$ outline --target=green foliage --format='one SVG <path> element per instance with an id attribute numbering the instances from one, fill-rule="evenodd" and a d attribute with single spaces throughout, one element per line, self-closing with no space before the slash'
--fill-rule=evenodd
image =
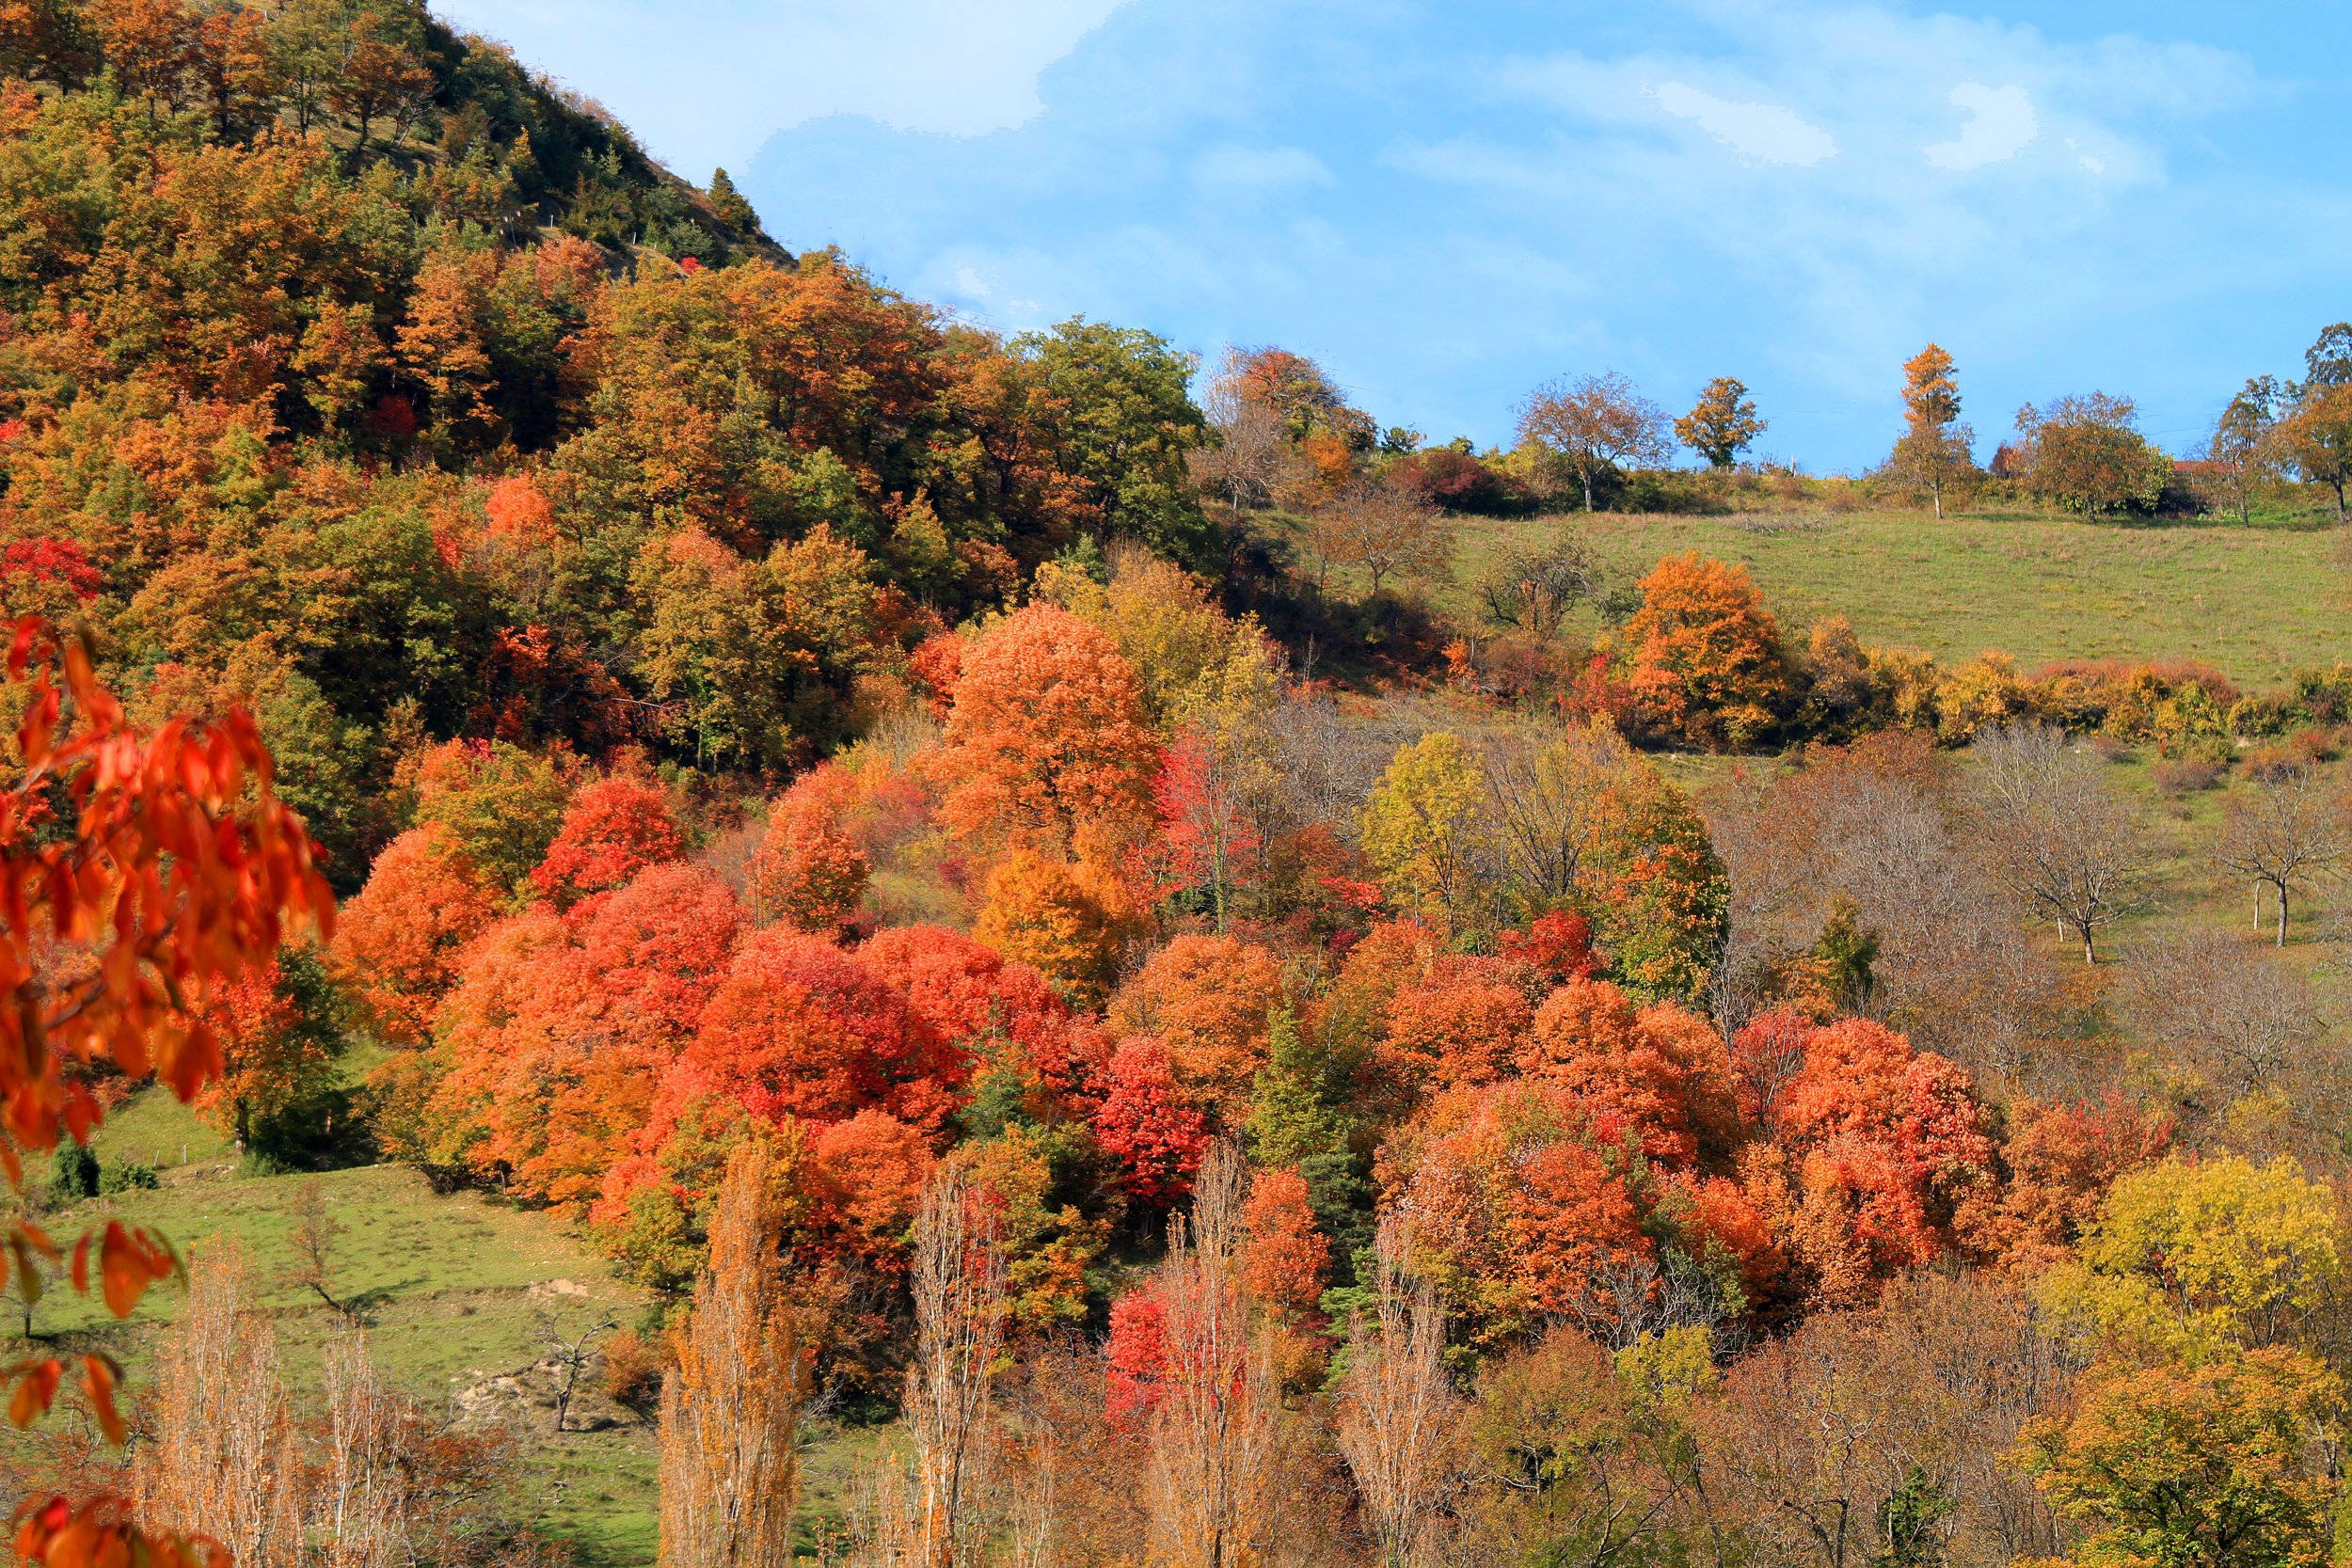
<path id="1" fill-rule="evenodd" d="M 98 1194 L 111 1196 L 133 1191 L 157 1190 L 161 1185 L 160 1176 L 153 1166 L 136 1162 L 125 1162 L 105 1166 L 99 1181 Z"/>
<path id="2" fill-rule="evenodd" d="M 1877 1523 L 1886 1548 L 1872 1557 L 1872 1568 L 1942 1568 L 1946 1559 L 1942 1522 L 1956 1510 L 1956 1503 L 1926 1467 L 1915 1462 L 1906 1471 L 1902 1481 L 1880 1505 Z"/>
<path id="3" fill-rule="evenodd" d="M 62 1200 L 96 1196 L 100 1189 L 101 1178 L 99 1160 L 86 1145 L 69 1138 L 59 1143 L 53 1157 L 50 1183 L 52 1194 Z"/>
<path id="4" fill-rule="evenodd" d="M 1064 469 L 1083 485 L 1089 503 L 1109 531 L 1133 537 L 1189 568 L 1208 572 L 1218 568 L 1217 534 L 1200 509 L 1184 464 L 1184 453 L 1207 441 L 1207 424 L 1187 390 L 1196 362 L 1151 332 L 1073 319 L 1047 331 L 1026 334 L 1011 345 L 1034 376 L 1033 412 Z"/>

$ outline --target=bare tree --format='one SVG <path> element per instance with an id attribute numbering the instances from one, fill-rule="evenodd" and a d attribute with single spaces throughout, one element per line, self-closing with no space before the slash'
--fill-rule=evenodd
<path id="1" fill-rule="evenodd" d="M 1494 835 L 1504 863 L 1504 877 L 1533 913 L 1562 906 L 1574 893 L 1583 852 L 1593 838 L 1605 791 L 1624 780 L 1634 760 L 1630 748 L 1612 727 L 1597 723 L 1563 730 L 1548 739 L 1524 730 L 1498 736 L 1480 747 L 1479 757 Z"/>
<path id="2" fill-rule="evenodd" d="M 1237 1568 L 1256 1559 L 1271 1523 L 1269 1505 L 1277 1481 L 1277 1398 L 1269 1346 L 1254 1327 L 1238 1261 L 1245 1168 L 1238 1149 L 1229 1142 L 1212 1150 L 1198 1178 L 1192 1219 L 1171 1219 L 1168 1253 L 1152 1286 L 1164 1312 L 1167 1370 L 1161 1397 L 1151 1417 L 1149 1475 L 1156 1557 L 1173 1568 Z"/>
<path id="3" fill-rule="evenodd" d="M 2128 1001 L 2137 1032 L 2157 1046 L 2169 1071 L 2172 1092 L 2192 1116 L 2215 1116 L 2243 1097 L 2257 1092 L 2277 1097 L 2305 1117 L 2325 1118 L 2325 1107 L 2339 1101 L 2344 1085 L 2330 1077 L 2339 1062 L 2321 1047 L 2328 1032 L 2308 981 L 2290 964 L 2217 932 L 2196 932 L 2169 939 L 2137 959 Z"/>
<path id="4" fill-rule="evenodd" d="M 1248 390 L 1244 373 L 1247 356 L 1230 346 L 1203 399 L 1203 411 L 1220 439 L 1215 444 L 1195 449 L 1186 455 L 1197 483 L 1220 494 L 1236 510 L 1266 505 L 1279 499 L 1288 471 L 1303 463 L 1290 438 L 1289 421 L 1280 411 Z"/>
<path id="5" fill-rule="evenodd" d="M 1480 591 L 1488 618 L 1498 626 L 1514 628 L 1544 641 L 1555 636 L 1572 605 L 1594 594 L 1600 576 L 1589 551 L 1576 538 L 1563 533 L 1546 545 L 1509 551 L 1481 584 Z"/>
<path id="6" fill-rule="evenodd" d="M 1983 847 L 1997 878 L 2020 903 L 2079 938 L 2087 965 L 2097 963 L 2095 938 L 2100 929 L 2151 903 L 2149 850 L 2137 816 L 2103 775 L 2103 763 L 2053 727 L 2028 724 L 1998 728 L 1980 736 L 1975 744 Z"/>
<path id="7" fill-rule="evenodd" d="M 1005 1334 L 1006 1262 L 996 1222 L 985 1196 L 961 1171 L 950 1169 L 934 1180 L 926 1191 L 915 1228 L 912 1277 L 916 1333 L 914 1361 L 907 1373 L 905 1413 L 915 1449 L 923 1568 L 950 1568 L 972 1560 L 983 1540 L 977 1504 L 987 1441 L 993 1374 Z"/>
<path id="8" fill-rule="evenodd" d="M 2265 888 L 2277 893 L 2276 946 L 2286 945 L 2290 892 L 2331 872 L 2352 853 L 2352 800 L 2311 768 L 2291 767 L 2276 770 L 2242 794 L 2233 792 L 2225 808 L 2215 857 L 2223 867 L 2249 879 L 2253 888 L 2253 928 L 2262 930 Z"/>
<path id="9" fill-rule="evenodd" d="M 560 1433 L 567 1430 L 568 1414 L 580 1371 L 595 1358 L 596 1342 L 618 1326 L 618 1317 L 605 1315 L 567 1338 L 552 1322 L 544 1321 L 538 1324 L 538 1335 L 547 1352 L 547 1361 L 552 1364 L 555 1386 L 554 1430 Z"/>
<path id="10" fill-rule="evenodd" d="M 1458 1403 L 1443 1366 L 1444 1320 L 1433 1289 L 1425 1281 L 1408 1280 L 1401 1270 L 1406 1248 L 1403 1218 L 1393 1213 L 1383 1222 L 1376 1239 L 1376 1315 L 1372 1324 L 1357 1323 L 1349 1342 L 1347 1372 L 1340 1389 L 1334 1415 L 1334 1433 L 1379 1545 L 1383 1568 L 1413 1568 L 1435 1560 L 1433 1531 L 1456 1482 Z"/>
<path id="11" fill-rule="evenodd" d="M 331 1292 L 333 1247 L 343 1227 L 327 1210 L 323 1183 L 314 1179 L 304 1181 L 288 1209 L 291 1224 L 287 1240 L 294 1258 L 286 1278 L 288 1288 L 310 1290 L 337 1313 L 344 1309 Z"/>
<path id="12" fill-rule="evenodd" d="M 1418 577 L 1438 574 L 1452 554 L 1439 510 L 1412 491 L 1378 481 L 1366 481 L 1352 484 L 1325 501 L 1318 510 L 1327 526 L 1318 550 L 1328 558 L 1362 567 L 1370 578 L 1370 591 L 1376 595 L 1389 577 L 1401 575 Z"/>
<path id="13" fill-rule="evenodd" d="M 801 1480 L 793 1443 L 806 1390 L 806 1371 L 778 1251 L 781 1227 L 780 1197 L 773 1159 L 763 1143 L 751 1139 L 734 1149 L 710 1227 L 710 1264 L 697 1284 L 691 1320 L 680 1339 L 677 1367 L 665 1380 L 660 1418 L 661 1516 L 660 1560 L 664 1568 L 782 1568 L 791 1560 L 791 1528 Z"/>
<path id="14" fill-rule="evenodd" d="M 401 1449 L 406 1410 L 372 1364 L 364 1331 L 352 1327 L 327 1347 L 323 1359 L 322 1379 L 327 1416 L 324 1457 L 310 1512 L 328 1568 L 405 1568 L 414 1559 L 410 1528 L 413 1502 Z"/>
<path id="15" fill-rule="evenodd" d="M 1518 410 L 1518 435 L 1521 442 L 1536 444 L 1551 461 L 1581 483 L 1584 511 L 1595 510 L 1595 481 L 1601 475 L 1626 463 L 1663 463 L 1671 453 L 1670 421 L 1661 408 L 1640 395 L 1628 378 L 1612 372 L 1571 380 L 1562 377 L 1533 392 Z"/>
<path id="16" fill-rule="evenodd" d="M 135 1468 L 135 1486 L 142 1517 L 162 1528 L 211 1536 L 250 1568 L 298 1568 L 304 1558 L 299 1484 L 301 1467 L 280 1380 L 278 1343 L 267 1324 L 249 1311 L 249 1266 L 234 1243 L 215 1240 L 199 1252 L 190 1269 L 186 1309 L 166 1338 L 157 1361 L 151 1403 L 153 1436 Z"/>
<path id="17" fill-rule="evenodd" d="M 1988 1281 L 1925 1276 L 1899 1286 L 1875 1309 L 1825 1313 L 1743 1358 L 1725 1377 L 1722 1394 L 1700 1412 L 1701 1467 L 1717 1497 L 1752 1534 L 1761 1560 L 1835 1568 L 1942 1562 L 1994 1565 L 2055 1553 L 2059 1543 L 2052 1513 L 2008 1462 L 2024 1424 L 2063 1397 L 2072 1370 L 2062 1347 L 2014 1292 Z"/>

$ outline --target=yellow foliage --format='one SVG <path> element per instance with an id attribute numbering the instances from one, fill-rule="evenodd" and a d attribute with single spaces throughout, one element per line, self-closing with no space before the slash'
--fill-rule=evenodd
<path id="1" fill-rule="evenodd" d="M 2282 1157 L 2261 1166 L 2238 1155 L 2190 1161 L 2176 1157 L 2119 1178 L 2084 1238 L 2077 1259 L 2053 1270 L 2042 1284 L 2047 1305 L 2128 1353 L 2203 1358 L 2233 1345 L 2264 1346 L 2288 1339 L 2343 1284 L 2344 1270 L 2334 1203 L 2328 1189 L 2308 1180 L 2296 1161 Z"/>

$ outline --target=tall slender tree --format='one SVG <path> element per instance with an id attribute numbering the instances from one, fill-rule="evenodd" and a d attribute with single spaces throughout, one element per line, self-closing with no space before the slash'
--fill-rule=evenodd
<path id="1" fill-rule="evenodd" d="M 710 1228 L 710 1263 L 697 1284 L 691 1319 L 679 1345 L 678 1364 L 665 1380 L 660 1425 L 661 1499 L 660 1560 L 664 1568 L 784 1568 L 792 1561 L 791 1528 L 801 1484 L 794 1441 L 807 1388 L 806 1370 L 779 1251 L 782 1172 L 767 1143 L 753 1138 L 731 1154 Z"/>
<path id="2" fill-rule="evenodd" d="M 983 1541 L 978 1504 L 987 1449 L 994 1371 L 1005 1335 L 1007 1267 L 1000 1231 L 989 1196 L 961 1171 L 949 1166 L 927 1187 L 914 1230 L 912 1284 L 916 1333 L 914 1361 L 908 1370 L 904 1407 L 915 1451 L 922 1568 L 954 1568 L 973 1560 Z"/>

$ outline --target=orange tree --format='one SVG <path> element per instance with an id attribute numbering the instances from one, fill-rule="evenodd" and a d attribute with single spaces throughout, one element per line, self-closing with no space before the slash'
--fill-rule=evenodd
<path id="1" fill-rule="evenodd" d="M 249 715 L 239 709 L 211 726 L 175 719 L 150 732 L 135 728 L 95 675 L 87 647 L 32 618 L 16 623 L 6 660 L 6 700 L 18 716 L 10 779 L 0 789 L 0 1166 L 21 1187 L 24 1151 L 52 1148 L 65 1135 L 85 1142 L 102 1118 L 87 1075 L 108 1060 L 133 1079 L 153 1076 L 189 1101 L 225 1071 L 222 1041 L 204 1015 L 204 1003 L 271 962 L 294 924 L 331 925 L 332 901 L 303 824 L 272 791 L 272 761 Z M 144 1534 L 119 1497 L 75 1502 L 61 1497 L 29 1501 L 20 1514 L 19 1555 L 51 1564 L 225 1562 L 216 1545 Z M 180 1268 L 168 1240 L 113 1220 L 72 1244 L 68 1276 L 77 1291 L 96 1286 L 117 1317 L 132 1312 L 147 1288 Z M 11 1420 L 26 1425 L 53 1404 L 68 1370 L 60 1356 L 33 1356 L 9 1369 Z M 31 1224 L 18 1223 L 5 1236 L 20 1288 L 33 1297 L 67 1252 Z M 99 1425 L 118 1443 L 125 1433 L 112 1398 L 119 1370 L 106 1355 L 88 1354 L 78 1367 Z"/>
<path id="2" fill-rule="evenodd" d="M 1631 667 L 1629 678 L 1644 724 L 1661 736 L 1710 750 L 1745 747 L 1763 737 L 1790 696 L 1790 678 L 1777 626 L 1742 565 L 1727 565 L 1692 552 L 1663 559 L 1641 585 L 1643 603 L 1625 629 Z"/>

